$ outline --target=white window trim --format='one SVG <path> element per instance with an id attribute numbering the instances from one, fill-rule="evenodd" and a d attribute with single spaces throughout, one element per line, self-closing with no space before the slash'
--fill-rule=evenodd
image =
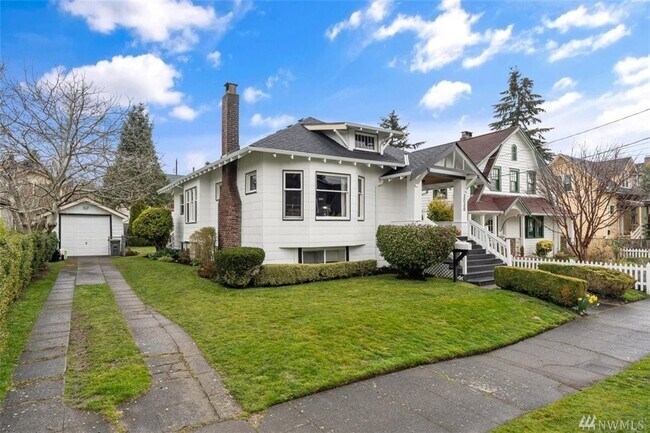
<path id="1" fill-rule="evenodd" d="M 245 193 L 246 195 L 251 194 L 253 194 L 257 192 L 257 184 L 258 186 L 257 179 L 257 174 L 256 169 L 245 174 Z M 255 176 L 256 180 L 256 184 L 255 189 L 250 189 L 250 184 L 249 179 L 253 176 Z"/>
<path id="2" fill-rule="evenodd" d="M 179 206 L 180 210 L 179 211 L 179 215 L 184 216 L 185 214 L 185 205 L 184 192 L 183 190 L 179 196 Z"/>
<path id="3" fill-rule="evenodd" d="M 366 206 L 365 199 L 365 178 L 362 176 L 358 176 L 357 187 L 358 187 L 357 196 L 357 221 L 365 221 L 365 210 Z"/>
<path id="4" fill-rule="evenodd" d="M 222 182 L 216 182 L 215 185 L 215 201 L 219 202 L 220 201 L 221 191 Z"/>
<path id="5" fill-rule="evenodd" d="M 343 220 L 346 221 L 350 221 L 351 217 L 350 204 L 350 196 L 351 184 L 350 186 L 351 176 L 348 174 L 335 173 L 325 172 L 315 172 L 315 181 L 314 185 L 315 195 L 315 219 L 321 221 L 325 220 L 335 221 L 339 221 Z M 346 195 L 346 207 L 347 215 L 338 217 L 332 217 L 318 216 L 318 192 L 337 192 Z M 317 179 L 318 175 L 332 176 L 343 177 L 347 178 L 347 190 L 343 191 L 321 190 L 317 189 L 318 183 Z"/>
<path id="6" fill-rule="evenodd" d="M 354 139 L 354 146 L 355 150 L 377 153 L 378 149 L 378 142 L 379 138 L 378 135 L 365 133 L 361 132 L 357 132 L 355 131 L 353 139 Z M 374 139 L 374 148 L 371 149 L 357 146 L 357 142 L 356 137 L 358 135 L 375 138 Z"/>
<path id="7" fill-rule="evenodd" d="M 304 172 L 300 170 L 283 170 L 282 175 L 282 216 L 283 220 L 291 221 L 304 220 Z M 286 191 L 301 191 L 300 212 L 300 216 L 286 216 Z M 292 188 L 287 190 L 286 183 L 286 174 L 300 174 L 300 181 L 301 185 L 300 189 Z"/>
<path id="8" fill-rule="evenodd" d="M 185 196 L 185 207 L 186 205 L 185 214 L 185 224 L 192 224 L 197 223 L 198 201 L 197 186 L 186 189 L 184 192 Z"/>

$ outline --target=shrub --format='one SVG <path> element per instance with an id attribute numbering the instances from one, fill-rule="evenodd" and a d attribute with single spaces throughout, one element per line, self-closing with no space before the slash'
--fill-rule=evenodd
<path id="1" fill-rule="evenodd" d="M 548 253 L 552 252 L 553 248 L 553 241 L 551 240 L 540 240 L 536 245 L 536 255 L 540 257 L 546 257 Z"/>
<path id="2" fill-rule="evenodd" d="M 171 257 L 173 262 L 177 261 L 181 254 L 181 250 L 177 249 L 166 248 L 164 249 L 158 250 L 153 253 L 148 254 L 146 257 L 152 260 L 158 260 L 163 257 Z"/>
<path id="3" fill-rule="evenodd" d="M 376 260 L 365 260 L 363 261 L 343 262 L 319 264 L 277 264 L 263 265 L 260 271 L 254 278 L 254 286 L 280 286 L 298 284 L 310 282 L 370 275 L 374 273 L 377 268 L 377 264 Z"/>
<path id="4" fill-rule="evenodd" d="M 435 198 L 429 202 L 427 210 L 428 218 L 433 221 L 453 221 L 453 207 L 443 199 Z"/>
<path id="5" fill-rule="evenodd" d="M 408 225 L 380 225 L 377 231 L 377 246 L 386 261 L 397 270 L 399 274 L 408 278 L 419 279 L 424 278 L 424 271 L 431 266 L 444 261 L 452 251 L 456 238 L 455 228 L 449 227 L 443 227 L 412 224 Z"/>
<path id="6" fill-rule="evenodd" d="M 125 252 L 125 256 L 128 257 L 133 256 L 137 256 L 138 254 L 137 252 L 132 250 L 129 248 L 127 248 Z"/>
<path id="7" fill-rule="evenodd" d="M 133 235 L 133 224 L 138 217 L 140 216 L 143 211 L 149 207 L 145 201 L 141 199 L 142 200 L 138 200 L 131 205 L 129 211 L 129 220 L 127 232 L 128 237 Z M 145 245 L 137 245 L 133 243 L 129 245 L 138 246 L 147 246 Z"/>
<path id="8" fill-rule="evenodd" d="M 541 270 L 501 266 L 497 266 L 494 271 L 495 283 L 503 289 L 515 291 L 527 294 L 534 297 L 549 301 L 562 306 L 571 307 L 577 305 L 578 299 L 585 296 L 587 285 L 586 281 L 579 279 L 555 274 Z"/>
<path id="9" fill-rule="evenodd" d="M 261 248 L 247 247 L 234 247 L 218 250 L 215 254 L 214 262 L 215 268 L 215 278 L 221 284 L 231 287 L 235 287 L 239 288 L 248 286 L 252 279 L 259 271 L 265 257 L 265 253 Z"/>
<path id="10" fill-rule="evenodd" d="M 620 298 L 626 290 L 634 288 L 636 281 L 634 278 L 623 272 L 611 269 L 592 266 L 562 265 L 560 264 L 540 264 L 539 269 L 556 274 L 582 279 L 586 281 L 590 292 L 596 293 L 607 297 Z"/>
<path id="11" fill-rule="evenodd" d="M 164 249 L 168 242 L 171 231 L 173 226 L 173 222 L 170 210 L 163 208 L 148 208 L 142 212 L 138 218 L 133 223 L 132 229 L 134 234 L 147 240 L 159 250 Z"/>
<path id="12" fill-rule="evenodd" d="M 587 250 L 588 260 L 592 261 L 603 262 L 610 262 L 614 260 L 614 253 L 612 247 L 603 240 L 593 240 Z"/>
<path id="13" fill-rule="evenodd" d="M 191 257 L 196 260 L 201 264 L 213 261 L 215 249 L 217 242 L 217 237 L 215 227 L 203 227 L 193 233 L 190 237 L 190 246 Z"/>

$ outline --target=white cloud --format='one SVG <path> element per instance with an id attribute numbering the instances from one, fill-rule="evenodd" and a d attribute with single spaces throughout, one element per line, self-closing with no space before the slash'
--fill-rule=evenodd
<path id="1" fill-rule="evenodd" d="M 480 54 L 465 59 L 463 66 L 467 68 L 479 66 L 501 51 L 519 51 L 527 53 L 535 52 L 530 37 L 519 37 L 516 42 L 512 42 L 512 24 L 503 29 L 488 29 L 482 34 L 472 30 L 473 25 L 477 23 L 481 16 L 480 14 L 470 14 L 461 7 L 460 0 L 444 0 L 439 7 L 441 13 L 432 20 L 427 20 L 418 15 L 408 15 L 400 14 L 390 23 L 382 26 L 373 33 L 374 40 L 381 41 L 391 38 L 401 33 L 408 32 L 414 33 L 417 39 L 412 60 L 410 66 L 410 71 L 428 72 L 434 69 L 439 69 L 452 62 L 464 56 L 466 48 L 477 45 L 487 45 Z"/>
<path id="2" fill-rule="evenodd" d="M 544 17 L 542 21 L 547 28 L 556 29 L 563 33 L 574 27 L 589 28 L 595 28 L 607 25 L 618 24 L 625 16 L 624 10 L 613 5 L 607 6 L 602 3 L 597 3 L 589 10 L 583 4 L 577 8 L 567 12 L 553 20 Z"/>
<path id="3" fill-rule="evenodd" d="M 188 50 L 198 42 L 197 30 L 207 30 L 221 32 L 225 31 L 234 15 L 233 11 L 223 16 L 218 16 L 213 8 L 209 6 L 197 6 L 188 0 L 130 0 L 108 1 L 80 0 L 61 0 L 59 4 L 61 9 L 75 16 L 82 17 L 91 29 L 101 33 L 108 34 L 120 27 L 130 30 L 143 42 L 161 43 L 166 49 L 176 52 L 184 52 Z"/>
<path id="4" fill-rule="evenodd" d="M 280 68 L 276 73 L 268 77 L 266 81 L 266 87 L 270 89 L 276 85 L 276 84 L 280 84 L 284 86 L 284 87 L 288 87 L 291 82 L 295 80 L 295 77 L 290 70 L 286 69 Z"/>
<path id="5" fill-rule="evenodd" d="M 244 100 L 248 103 L 253 104 L 262 99 L 270 98 L 270 95 L 266 93 L 261 90 L 254 87 L 246 87 L 243 93 Z"/>
<path id="6" fill-rule="evenodd" d="M 170 111 L 169 115 L 180 120 L 189 121 L 193 121 L 200 113 L 199 111 L 192 108 L 184 104 L 175 107 Z"/>
<path id="7" fill-rule="evenodd" d="M 630 34 L 629 29 L 623 24 L 621 24 L 608 31 L 595 36 L 591 36 L 583 39 L 575 39 L 563 44 L 558 47 L 554 47 L 553 44 L 546 44 L 552 51 L 549 57 L 549 61 L 552 62 L 580 55 L 588 54 L 611 45 L 626 36 Z"/>
<path id="8" fill-rule="evenodd" d="M 576 86 L 577 82 L 570 77 L 567 76 L 560 79 L 553 84 L 552 88 L 556 91 L 572 88 Z"/>
<path id="9" fill-rule="evenodd" d="M 211 64 L 214 68 L 218 68 L 220 67 L 222 62 L 221 59 L 221 52 L 217 51 L 216 51 L 209 53 L 206 58 Z"/>
<path id="10" fill-rule="evenodd" d="M 432 110 L 440 111 L 452 105 L 461 97 L 465 94 L 471 94 L 471 86 L 470 84 L 458 81 L 453 82 L 444 80 L 430 87 L 420 101 L 420 105 Z"/>
<path id="11" fill-rule="evenodd" d="M 462 65 L 466 68 L 472 68 L 481 65 L 498 53 L 502 51 L 511 38 L 513 27 L 513 25 L 509 25 L 506 29 L 488 30 L 486 34 L 487 39 L 490 41 L 489 45 L 479 56 L 465 58 Z"/>
<path id="12" fill-rule="evenodd" d="M 176 105 L 181 102 L 183 94 L 174 89 L 174 80 L 180 77 L 180 73 L 171 65 L 166 64 L 163 60 L 152 54 L 146 54 L 138 56 L 116 56 L 109 60 L 103 60 L 93 65 L 88 65 L 74 68 L 67 74 L 75 74 L 79 76 L 84 76 L 86 80 L 93 83 L 97 88 L 117 97 L 121 105 L 125 106 L 132 102 L 143 102 L 163 106 Z M 41 79 L 47 79 L 52 76 L 52 72 L 44 75 Z"/>
<path id="13" fill-rule="evenodd" d="M 341 21 L 329 27 L 325 34 L 330 41 L 334 40 L 342 31 L 346 30 L 355 29 L 361 26 L 366 22 L 377 23 L 383 21 L 388 14 L 392 5 L 392 0 L 373 0 L 366 8 L 354 11 L 349 17 L 348 19 Z"/>
<path id="14" fill-rule="evenodd" d="M 568 92 L 563 95 L 555 100 L 547 101 L 544 103 L 542 108 L 548 113 L 552 113 L 567 107 L 573 104 L 577 101 L 582 98 L 582 94 L 578 92 Z"/>
<path id="15" fill-rule="evenodd" d="M 296 119 L 294 116 L 284 114 L 273 116 L 265 117 L 258 113 L 257 113 L 252 116 L 250 123 L 252 126 L 259 127 L 265 127 L 271 129 L 277 130 L 284 127 L 294 123 Z"/>
<path id="16" fill-rule="evenodd" d="M 650 55 L 645 57 L 627 57 L 617 62 L 614 67 L 614 70 L 618 77 L 618 82 L 623 84 L 634 85 L 650 80 Z"/>

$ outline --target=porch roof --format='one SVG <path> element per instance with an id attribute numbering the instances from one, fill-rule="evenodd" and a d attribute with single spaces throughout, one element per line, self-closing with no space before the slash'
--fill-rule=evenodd
<path id="1" fill-rule="evenodd" d="M 545 199 L 541 197 L 531 197 L 512 195 L 505 195 L 485 194 L 479 195 L 478 191 L 468 199 L 468 212 L 506 213 L 517 201 L 526 212 L 530 215 L 544 215 L 553 214 L 550 211 L 551 207 L 550 203 Z"/>

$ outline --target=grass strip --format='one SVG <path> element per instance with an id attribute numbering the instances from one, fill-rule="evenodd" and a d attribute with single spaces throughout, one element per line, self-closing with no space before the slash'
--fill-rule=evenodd
<path id="1" fill-rule="evenodd" d="M 606 431 L 613 432 L 645 431 L 650 425 L 650 357 L 647 357 L 617 374 L 581 391 L 563 398 L 549 405 L 518 418 L 503 426 L 492 430 L 493 433 L 550 432 Z M 581 427 L 580 423 L 586 416 L 595 417 L 594 428 Z"/>
<path id="2" fill-rule="evenodd" d="M 121 414 L 116 406 L 144 393 L 151 384 L 151 378 L 143 358 L 114 299 L 112 292 L 106 284 L 77 286 L 74 295 L 68 363 L 66 374 L 65 395 L 65 402 L 81 409 L 96 411 L 100 413 L 113 423 L 118 424 Z"/>
<path id="3" fill-rule="evenodd" d="M 373 376 L 426 363 L 484 352 L 518 341 L 559 325 L 575 317 L 570 311 L 521 294 L 500 290 L 485 290 L 469 284 L 434 278 L 424 281 L 408 281 L 385 275 L 314 283 L 287 287 L 229 290 L 197 276 L 195 268 L 136 257 L 114 258 L 114 263 L 142 300 L 184 328 L 192 337 L 213 367 L 221 374 L 228 389 L 248 412 L 257 412 L 277 403 Z"/>
<path id="4" fill-rule="evenodd" d="M 43 306 L 54 284 L 59 273 L 63 266 L 63 262 L 47 263 L 47 270 L 40 275 L 38 279 L 30 283 L 20 296 L 10 307 L 6 320 L 3 324 L 4 328 L 1 334 L 7 337 L 0 343 L 0 403 L 3 402 L 10 387 L 12 375 L 31 331 L 41 312 Z"/>

